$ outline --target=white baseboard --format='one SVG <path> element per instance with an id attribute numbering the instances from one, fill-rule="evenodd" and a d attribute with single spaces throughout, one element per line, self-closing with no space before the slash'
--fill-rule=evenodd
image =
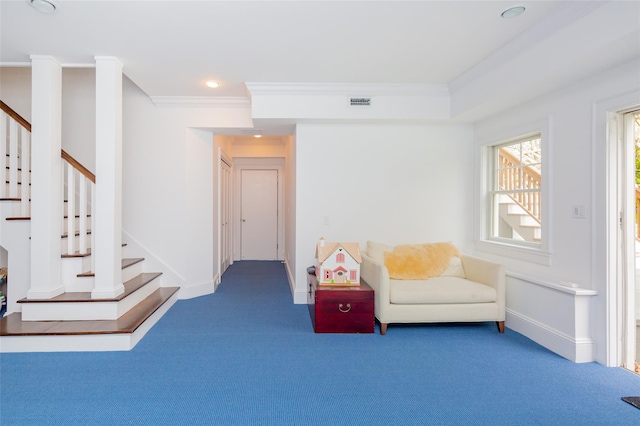
<path id="1" fill-rule="evenodd" d="M 186 285 L 181 287 L 179 294 L 179 299 L 184 300 L 211 294 L 215 292 L 219 284 L 219 280 L 218 275 L 211 280 L 204 282 L 191 285 Z"/>
<path id="2" fill-rule="evenodd" d="M 577 363 L 594 362 L 594 343 L 592 339 L 584 338 L 574 338 L 517 312 L 507 309 L 506 312 L 506 326 L 516 332 L 520 333 L 553 352 L 565 358 Z"/>
<path id="3" fill-rule="evenodd" d="M 290 269 L 289 265 L 286 260 L 284 260 L 285 268 L 287 275 L 289 283 L 291 293 L 293 298 L 294 304 L 307 304 L 307 298 L 306 287 L 301 290 L 296 288 L 296 284 L 293 271 Z"/>

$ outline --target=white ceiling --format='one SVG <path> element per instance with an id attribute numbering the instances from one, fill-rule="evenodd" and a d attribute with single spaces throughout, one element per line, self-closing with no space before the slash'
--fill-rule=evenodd
<path id="1" fill-rule="evenodd" d="M 558 28 L 595 9 L 603 2 L 569 1 L 347 1 L 147 1 L 53 0 L 58 10 L 52 14 L 42 14 L 30 6 L 28 0 L 0 0 L 0 61 L 4 65 L 29 63 L 29 55 L 52 55 L 65 65 L 92 64 L 94 56 L 115 56 L 122 62 L 124 73 L 150 96 L 191 96 L 248 97 L 246 82 L 299 83 L 444 84 L 455 88 L 486 72 L 487 64 L 495 65 L 503 55 L 514 55 L 514 49 L 529 49 L 552 32 L 559 34 Z M 630 49 L 584 58 L 582 70 L 610 66 L 640 55 L 640 43 L 634 43 Z M 527 6 L 527 12 L 516 19 L 503 20 L 499 13 L 516 4 Z M 203 85 L 207 79 L 218 80 L 222 86 L 214 90 Z M 625 2 L 630 13 L 640 13 L 637 2 Z M 575 44 L 581 43 L 581 34 L 566 34 Z"/>

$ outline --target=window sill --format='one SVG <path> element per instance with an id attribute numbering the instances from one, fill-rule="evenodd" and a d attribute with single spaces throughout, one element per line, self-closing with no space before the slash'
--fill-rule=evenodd
<path id="1" fill-rule="evenodd" d="M 476 249 L 481 252 L 507 257 L 547 266 L 551 266 L 552 254 L 549 252 L 536 247 L 528 247 L 516 244 L 510 244 L 505 242 L 489 240 L 484 240 L 476 242 Z"/>

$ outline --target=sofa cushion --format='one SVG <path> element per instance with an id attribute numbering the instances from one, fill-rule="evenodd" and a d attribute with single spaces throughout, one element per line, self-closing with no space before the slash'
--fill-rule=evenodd
<path id="1" fill-rule="evenodd" d="M 395 304 L 453 304 L 476 303 L 488 303 L 495 302 L 497 298 L 496 290 L 492 287 L 462 278 L 456 277 L 435 277 L 427 280 L 390 280 L 390 303 Z"/>
<path id="2" fill-rule="evenodd" d="M 394 247 L 393 252 L 384 252 L 384 263 L 389 273 L 389 277 L 393 279 L 414 280 L 422 280 L 438 276 L 449 268 L 451 258 L 455 256 L 459 258 L 459 251 L 453 244 L 446 242 L 440 242 L 436 243 L 407 245 L 401 245 Z"/>

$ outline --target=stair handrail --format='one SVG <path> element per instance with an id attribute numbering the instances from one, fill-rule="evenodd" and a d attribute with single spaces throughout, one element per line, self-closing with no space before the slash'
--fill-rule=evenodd
<path id="1" fill-rule="evenodd" d="M 0 100 L 0 133 L 1 137 L 0 146 L 0 169 L 4 175 L 0 187 L 0 199 L 19 201 L 19 213 L 14 213 L 21 217 L 30 217 L 30 182 L 31 124 L 5 103 Z M 8 171 L 8 178 L 5 176 Z"/>
<path id="2" fill-rule="evenodd" d="M 31 124 L 5 103 L 4 102 L 0 100 L 0 108 L 3 111 L 17 122 L 23 127 L 27 129 L 30 133 L 31 131 Z"/>
<path id="3" fill-rule="evenodd" d="M 539 189 L 541 186 L 541 174 L 534 168 L 530 166 L 520 167 L 521 163 L 519 159 L 504 150 L 499 150 L 499 160 L 502 171 L 499 181 L 501 190 L 509 191 L 514 190 Z M 539 191 L 533 191 L 531 192 L 516 192 L 507 194 L 514 202 L 522 208 L 534 219 L 541 224 L 541 211 L 540 207 L 541 195 Z M 509 171 L 522 169 L 524 182 L 519 182 L 519 176 L 515 176 Z M 517 185 L 513 184 L 516 181 Z"/>
<path id="4" fill-rule="evenodd" d="M 63 150 L 61 150 L 61 157 L 71 164 L 81 173 L 91 181 L 95 184 L 95 175 L 84 166 L 78 161 L 69 154 Z M 3 111 L 17 122 L 28 131 L 31 132 L 31 124 L 19 114 L 4 102 L 0 100 L 0 107 Z"/>
<path id="5" fill-rule="evenodd" d="M 65 151 L 61 149 L 61 157 L 75 168 L 79 172 L 94 184 L 96 179 L 94 174 L 90 171 L 78 161 Z"/>
<path id="6" fill-rule="evenodd" d="M 66 194 L 63 193 L 67 207 L 67 218 L 66 225 L 67 243 L 62 250 L 62 255 L 86 254 L 94 244 L 86 240 L 90 229 L 93 229 L 94 214 L 92 201 L 95 197 L 95 185 L 96 179 L 95 174 L 90 171 L 78 161 L 65 151 L 61 149 L 61 158 L 66 162 L 63 175 L 63 187 L 67 188 Z M 23 206 L 21 210 L 24 217 L 29 217 L 29 202 L 30 196 L 28 192 L 30 163 L 30 137 L 23 137 L 22 155 L 20 157 L 22 172 L 22 185 L 23 189 L 21 197 Z M 12 194 L 17 191 L 11 185 L 17 186 L 17 154 L 19 150 L 13 136 L 10 136 L 9 164 L 10 174 L 10 193 Z M 16 123 L 22 127 L 29 135 L 32 131 L 31 124 L 19 114 L 0 99 L 0 109 Z M 7 149 L 5 143 L 0 143 L 0 162 L 4 167 Z M 87 221 L 91 221 L 91 226 L 87 226 Z M 78 227 L 76 223 L 75 217 L 78 217 Z M 1 127 L 5 132 L 3 121 Z M 6 138 L 6 133 L 1 136 Z M 78 239 L 74 238 L 77 233 Z"/>

